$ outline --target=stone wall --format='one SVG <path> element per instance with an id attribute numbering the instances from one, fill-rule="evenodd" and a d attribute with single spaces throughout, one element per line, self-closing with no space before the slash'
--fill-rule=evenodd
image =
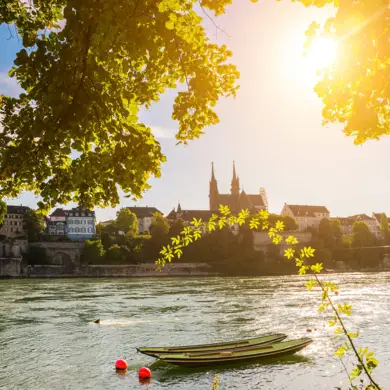
<path id="1" fill-rule="evenodd" d="M 85 245 L 84 243 L 70 242 L 39 242 L 37 243 L 31 243 L 30 246 L 35 247 L 39 247 L 44 249 L 46 254 L 46 258 L 50 266 L 51 265 L 56 265 L 68 267 L 76 267 L 80 265 L 80 259 L 81 253 Z"/>
<path id="2" fill-rule="evenodd" d="M 0 277 L 19 277 L 21 272 L 21 258 L 0 258 Z"/>
<path id="3" fill-rule="evenodd" d="M 79 266 L 72 270 L 64 266 L 56 265 L 44 265 L 28 266 L 25 273 L 28 277 L 148 277 L 153 276 L 157 277 L 166 276 L 205 276 L 210 275 L 208 264 L 200 263 L 194 263 L 168 264 L 161 272 L 156 270 L 156 265 L 152 263 L 147 264 L 131 265 L 101 265 Z"/>

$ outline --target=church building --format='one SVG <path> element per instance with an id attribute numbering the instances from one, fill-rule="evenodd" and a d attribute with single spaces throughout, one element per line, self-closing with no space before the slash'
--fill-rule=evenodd
<path id="1" fill-rule="evenodd" d="M 214 170 L 214 165 L 212 162 L 212 168 L 209 192 L 209 209 L 212 211 L 217 211 L 220 205 L 228 206 L 233 213 L 236 213 L 243 209 L 249 209 L 250 212 L 255 212 L 261 209 L 268 210 L 268 202 L 266 193 L 263 188 L 260 189 L 259 194 L 247 194 L 244 190 L 240 190 L 239 176 L 236 174 L 235 163 L 233 160 L 233 175 L 231 183 L 230 194 L 220 194 L 219 192 Z"/>

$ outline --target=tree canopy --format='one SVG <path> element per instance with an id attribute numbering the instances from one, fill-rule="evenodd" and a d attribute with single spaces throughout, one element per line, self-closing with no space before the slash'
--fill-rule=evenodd
<path id="1" fill-rule="evenodd" d="M 166 159 L 150 128 L 139 122 L 137 115 L 139 107 L 148 107 L 168 89 L 184 84 L 186 90 L 177 92 L 171 117 L 180 123 L 176 139 L 184 143 L 200 136 L 204 128 L 219 122 L 214 106 L 221 96 L 236 96 L 238 71 L 229 61 L 232 54 L 226 46 L 212 43 L 201 24 L 204 12 L 209 11 L 218 17 L 233 0 L 85 0 L 54 0 L 46 1 L 0 0 L 0 23 L 14 24 L 22 40 L 23 47 L 17 54 L 10 75 L 16 78 L 25 91 L 17 97 L 0 96 L 0 116 L 3 129 L 0 135 L 0 195 L 14 197 L 24 190 L 31 190 L 44 198 L 41 207 L 74 201 L 86 207 L 118 205 L 120 189 L 135 198 L 141 197 L 150 176 L 160 176 L 161 163 Z M 333 4 L 338 13 L 325 24 L 322 33 L 336 38 L 340 45 L 338 59 L 332 67 L 323 71 L 322 79 L 315 89 L 324 102 L 323 115 L 325 122 L 342 122 L 346 134 L 354 137 L 356 144 L 389 133 L 389 55 L 388 0 L 297 0 L 306 6 Z M 313 23 L 307 31 L 308 42 L 319 32 L 319 24 Z"/>
<path id="2" fill-rule="evenodd" d="M 357 247 L 369 247 L 373 245 L 375 241 L 375 237 L 374 236 L 370 231 L 368 225 L 361 221 L 356 221 L 353 225 L 352 246 Z"/>
<path id="3" fill-rule="evenodd" d="M 126 234 L 136 235 L 138 232 L 138 225 L 137 216 L 133 213 L 127 208 L 123 208 L 117 212 L 117 218 L 115 222 L 115 224 L 116 228 L 120 231 L 122 231 Z"/>
<path id="4" fill-rule="evenodd" d="M 38 211 L 33 210 L 29 209 L 24 216 L 23 225 L 24 223 L 24 230 L 26 233 L 29 242 L 39 241 L 44 231 L 44 218 L 42 214 Z"/>

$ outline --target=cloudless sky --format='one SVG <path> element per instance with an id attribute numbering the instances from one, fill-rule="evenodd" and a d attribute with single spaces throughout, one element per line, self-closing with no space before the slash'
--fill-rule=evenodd
<path id="1" fill-rule="evenodd" d="M 339 125 L 322 126 L 321 102 L 313 90 L 315 83 L 315 70 L 302 55 L 305 29 L 314 20 L 322 22 L 335 11 L 331 8 L 305 8 L 300 4 L 283 1 L 263 0 L 258 4 L 253 4 L 248 0 L 236 0 L 224 15 L 215 20 L 228 34 L 229 38 L 204 19 L 211 38 L 218 43 L 226 43 L 233 52 L 233 61 L 241 72 L 240 89 L 236 99 L 222 99 L 216 108 L 222 122 L 216 126 L 207 129 L 205 135 L 186 146 L 177 146 L 174 137 L 178 124 L 170 118 L 175 91 L 170 90 L 148 111 L 141 111 L 141 120 L 151 127 L 161 143 L 168 162 L 163 165 L 162 178 L 150 180 L 152 187 L 137 204 L 141 206 L 154 206 L 166 214 L 180 202 L 183 209 L 208 209 L 208 190 L 212 160 L 214 164 L 220 192 L 229 192 L 232 173 L 232 160 L 235 160 L 240 182 L 247 193 L 258 193 L 261 186 L 267 190 L 270 212 L 281 212 L 284 203 L 326 205 L 333 216 L 345 216 L 359 213 L 386 212 L 390 215 L 389 138 L 368 142 L 362 146 L 354 146 L 352 138 L 346 137 Z M 8 78 L 7 74 L 20 44 L 13 30 L 14 38 L 9 39 L 10 33 L 3 24 L 0 28 L 0 93 L 15 94 L 19 90 L 14 80 Z M 35 207 L 37 198 L 26 192 L 16 200 L 10 200 L 11 204 L 23 204 Z M 97 210 L 97 220 L 112 219 L 118 209 Z M 129 206 L 134 203 L 124 197 L 121 206 Z"/>

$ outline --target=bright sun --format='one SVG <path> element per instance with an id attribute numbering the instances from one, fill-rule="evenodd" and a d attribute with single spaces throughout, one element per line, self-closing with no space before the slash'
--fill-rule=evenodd
<path id="1" fill-rule="evenodd" d="M 338 46 L 336 41 L 329 38 L 320 37 L 313 40 L 312 44 L 305 58 L 305 62 L 307 61 L 308 66 L 309 66 L 317 71 L 318 70 L 331 66 L 334 62 L 336 58 Z"/>

